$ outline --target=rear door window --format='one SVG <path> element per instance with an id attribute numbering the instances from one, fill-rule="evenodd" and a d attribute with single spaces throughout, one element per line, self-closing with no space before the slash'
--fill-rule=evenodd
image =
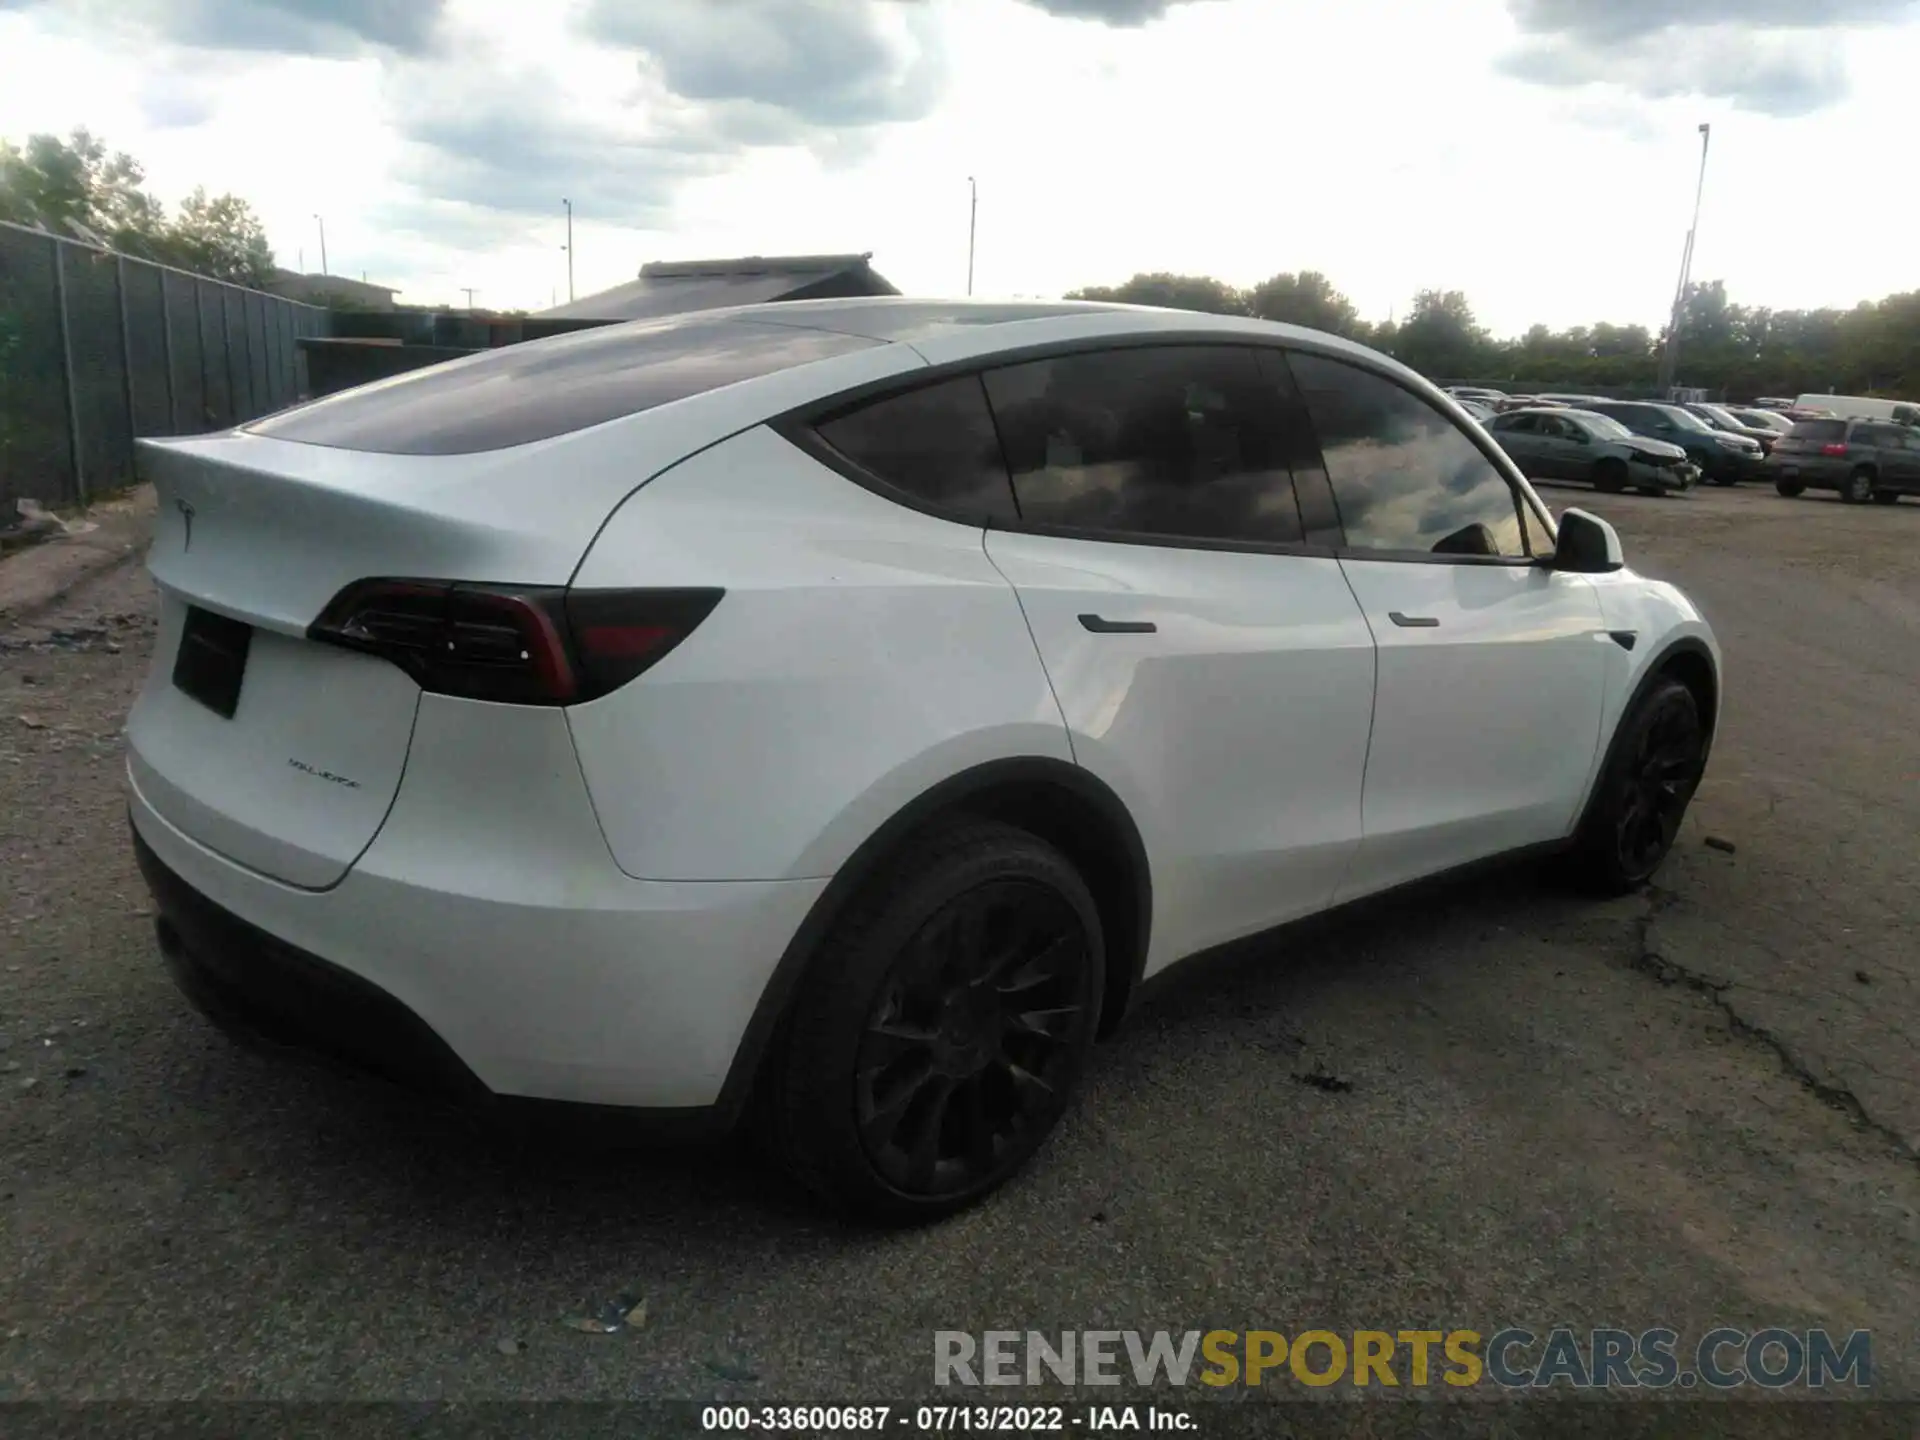
<path id="1" fill-rule="evenodd" d="M 1287 409 L 1252 348 L 1224 346 L 1154 346 L 1087 352 L 1033 361 L 986 372 L 985 385 L 1004 445 L 1022 519 L 1029 524 L 1065 527 L 1092 537 L 1191 540 L 1263 546 L 1301 543 L 1303 527 L 1288 458 Z"/>
<path id="2" fill-rule="evenodd" d="M 526 444 L 587 428 L 725 386 L 885 343 L 836 333 L 736 320 L 677 317 L 670 320 L 621 324 L 490 350 L 311 402 L 252 424 L 249 432 L 277 439 L 375 453 L 418 455 L 468 454 Z"/>
<path id="3" fill-rule="evenodd" d="M 821 439 L 860 468 L 919 503 L 970 518 L 1013 520 L 1016 512 L 1006 464 L 980 376 L 968 375 L 873 400 L 820 423 L 816 428 Z"/>

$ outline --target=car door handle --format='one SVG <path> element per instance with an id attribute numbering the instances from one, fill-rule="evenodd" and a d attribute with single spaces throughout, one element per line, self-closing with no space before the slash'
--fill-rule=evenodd
<path id="1" fill-rule="evenodd" d="M 1389 619 L 1397 626 L 1405 628 L 1437 628 L 1440 623 L 1439 618 L 1410 616 L 1398 611 L 1389 612 Z"/>
<path id="2" fill-rule="evenodd" d="M 1085 629 L 1095 634 L 1114 634 L 1157 633 L 1157 625 L 1150 621 L 1131 621 L 1109 620 L 1095 614 L 1081 614 L 1078 618 Z"/>

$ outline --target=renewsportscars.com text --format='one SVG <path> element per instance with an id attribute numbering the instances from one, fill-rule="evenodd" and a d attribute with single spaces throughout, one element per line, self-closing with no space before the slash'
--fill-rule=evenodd
<path id="1" fill-rule="evenodd" d="M 934 1380 L 940 1386 L 1089 1385 L 1261 1386 L 1271 1384 L 1397 1388 L 1494 1386 L 1509 1389 L 1787 1389 L 1869 1388 L 1872 1383 L 1871 1334 L 1857 1330 L 1839 1338 L 1824 1330 L 1717 1328 L 1686 1344 L 1675 1330 L 1576 1329 L 1561 1326 L 1540 1333 L 1513 1327 L 1492 1331 L 1423 1329 L 1283 1332 L 1264 1330 L 1232 1331 L 937 1331 L 934 1336 Z"/>

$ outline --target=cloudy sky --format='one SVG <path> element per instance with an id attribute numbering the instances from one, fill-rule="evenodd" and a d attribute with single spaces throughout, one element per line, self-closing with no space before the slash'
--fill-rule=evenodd
<path id="1" fill-rule="evenodd" d="M 1043 296 L 1165 268 L 1250 284 L 1278 270 L 1323 269 L 1372 318 L 1384 318 L 1423 287 L 1463 288 L 1496 333 L 1607 320 L 1658 324 L 1671 294 L 1694 193 L 1701 122 L 1714 126 L 1696 278 L 1724 277 L 1737 300 L 1783 307 L 1842 305 L 1919 285 L 1897 157 L 1911 151 L 1920 8 L 1908 0 L 959 0 L 0 0 L 0 135 L 86 126 L 145 162 L 153 190 L 171 202 L 200 182 L 250 198 L 284 264 L 320 269 L 317 215 L 324 215 L 330 268 L 402 287 L 407 300 L 535 308 L 566 298 L 563 197 L 575 203 L 578 294 L 629 280 L 644 260 L 871 249 L 879 270 L 909 293 L 961 293 L 967 278 L 969 175 L 979 181 L 977 293 Z"/>

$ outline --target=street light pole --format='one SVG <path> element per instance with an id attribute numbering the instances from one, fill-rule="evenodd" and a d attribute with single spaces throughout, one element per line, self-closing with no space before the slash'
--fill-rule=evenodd
<path id="1" fill-rule="evenodd" d="M 1676 380 L 1679 348 L 1679 329 L 1690 280 L 1692 259 L 1694 255 L 1702 201 L 1711 129 L 1710 124 L 1703 123 L 1698 128 L 1703 141 L 1693 220 L 1685 241 L 1680 276 L 1673 303 L 1666 345 L 1660 369 L 1659 387 L 1662 398 L 1670 391 Z"/>
<path id="2" fill-rule="evenodd" d="M 975 246 L 977 231 L 977 213 L 978 203 L 976 178 L 969 176 L 970 201 L 969 251 L 966 294 L 971 298 L 974 288 L 975 258 Z"/>
<path id="3" fill-rule="evenodd" d="M 567 239 L 564 248 L 567 255 L 569 286 L 569 300 L 571 304 L 575 299 L 574 280 L 573 219 L 573 212 L 570 199 L 563 199 L 567 220 Z"/>
<path id="4" fill-rule="evenodd" d="M 318 224 L 320 249 L 323 276 L 330 274 L 327 259 L 324 221 L 323 217 L 316 213 L 313 217 Z"/>

